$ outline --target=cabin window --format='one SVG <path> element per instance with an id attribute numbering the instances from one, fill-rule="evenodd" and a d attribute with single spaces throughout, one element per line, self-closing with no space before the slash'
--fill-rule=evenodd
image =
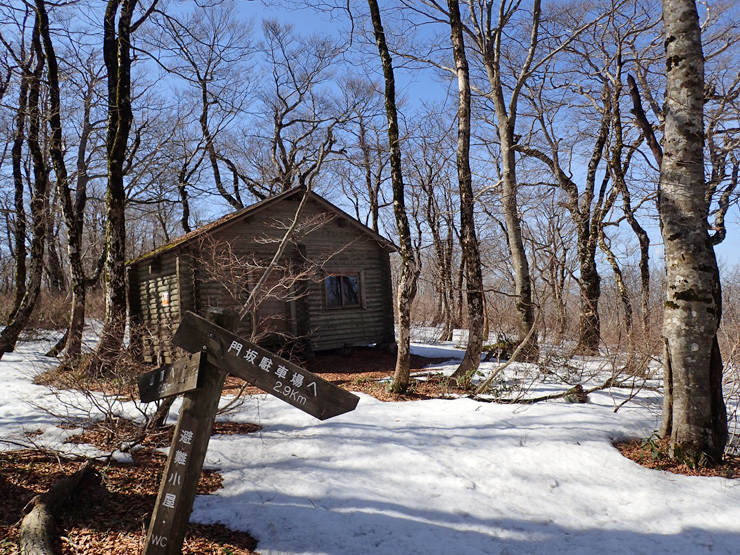
<path id="1" fill-rule="evenodd" d="M 361 282 L 360 273 L 329 274 L 325 279 L 326 307 L 332 309 L 360 307 L 362 305 Z"/>

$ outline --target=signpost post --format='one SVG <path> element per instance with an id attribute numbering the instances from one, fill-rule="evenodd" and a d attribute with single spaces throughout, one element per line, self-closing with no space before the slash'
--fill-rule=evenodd
<path id="1" fill-rule="evenodd" d="M 168 366 L 143 375 L 139 382 L 141 400 L 146 402 L 185 392 L 184 398 L 145 542 L 143 555 L 172 555 L 180 553 L 226 374 L 230 373 L 300 409 L 322 420 L 354 410 L 359 402 L 358 397 L 279 357 L 234 335 L 240 319 L 234 312 L 213 310 L 204 318 L 188 312 L 183 319 L 173 339 L 173 344 L 194 354 Z"/>
<path id="2" fill-rule="evenodd" d="M 146 538 L 143 555 L 167 555 L 180 553 L 196 492 L 226 374 L 221 368 L 209 363 L 200 371 L 200 359 L 206 359 L 205 353 L 200 353 L 198 366 L 177 361 L 173 367 L 181 365 L 190 366 L 190 374 L 202 374 L 200 389 L 185 394 L 173 438 Z M 208 313 L 209 320 L 234 330 L 238 327 L 238 316 L 231 312 L 212 310 Z M 171 391 L 171 387 L 165 381 L 163 391 Z M 184 381 L 193 381 L 190 377 Z"/>

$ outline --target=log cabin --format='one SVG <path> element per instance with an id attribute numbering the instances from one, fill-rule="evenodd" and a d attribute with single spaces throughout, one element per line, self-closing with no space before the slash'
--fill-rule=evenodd
<path id="1" fill-rule="evenodd" d="M 391 279 L 390 254 L 398 250 L 395 245 L 316 193 L 297 187 L 227 215 L 127 263 L 130 325 L 132 341 L 139 350 L 144 362 L 156 364 L 172 363 L 173 355 L 170 340 L 186 311 L 198 313 L 211 306 L 240 310 L 272 261 L 287 230 L 293 227 L 285 249 L 250 306 L 249 315 L 242 320 L 237 334 L 248 340 L 276 350 L 298 347 L 304 353 L 372 344 L 395 346 L 393 298 Z"/>

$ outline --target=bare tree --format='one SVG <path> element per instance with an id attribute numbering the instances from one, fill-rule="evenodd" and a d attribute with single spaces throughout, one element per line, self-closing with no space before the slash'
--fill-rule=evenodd
<path id="1" fill-rule="evenodd" d="M 487 94 L 493 102 L 502 160 L 502 208 L 515 279 L 516 308 L 519 318 L 519 340 L 530 337 L 529 342 L 521 351 L 524 360 L 536 360 L 538 356 L 537 333 L 528 334 L 534 323 L 533 296 L 530 272 L 522 235 L 517 194 L 518 185 L 516 173 L 515 148 L 516 141 L 515 134 L 519 100 L 522 89 L 537 64 L 534 63 L 538 44 L 541 13 L 541 0 L 535 0 L 532 5 L 529 42 L 527 52 L 511 87 L 507 102 L 505 90 L 506 74 L 507 69 L 502 60 L 506 29 L 520 8 L 520 3 L 499 2 L 498 8 L 494 17 L 494 1 L 483 0 L 470 4 L 471 28 L 468 32 L 475 44 L 486 71 L 491 89 Z"/>
<path id="2" fill-rule="evenodd" d="M 579 188 L 573 175 L 561 161 L 563 143 L 558 136 L 557 111 L 552 109 L 552 102 L 543 98 L 540 90 L 532 90 L 530 95 L 535 111 L 535 117 L 548 152 L 536 148 L 531 137 L 525 142 L 515 145 L 513 149 L 538 160 L 549 168 L 559 186 L 567 195 L 566 205 L 576 226 L 577 234 L 577 251 L 580 265 L 579 282 L 581 297 L 580 328 L 577 352 L 588 355 L 598 354 L 600 335 L 600 323 L 598 309 L 600 293 L 600 277 L 597 269 L 596 256 L 600 231 L 604 218 L 610 207 L 606 202 L 612 197 L 607 195 L 608 179 L 599 179 L 597 171 L 602 160 L 610 131 L 612 88 L 605 79 L 601 87 L 600 101 L 592 100 L 599 108 L 600 120 L 591 150 L 584 186 Z M 563 157 L 566 164 L 570 158 L 567 154 Z"/>
<path id="3" fill-rule="evenodd" d="M 431 322 L 432 326 L 443 326 L 438 340 L 447 341 L 452 339 L 453 329 L 462 325 L 456 318 L 456 301 L 453 280 L 454 258 L 456 254 L 458 233 L 454 225 L 459 205 L 450 162 L 455 150 L 452 135 L 454 123 L 446 114 L 443 106 L 435 105 L 419 113 L 415 118 L 420 122 L 416 130 L 410 134 L 407 160 L 409 182 L 417 192 L 419 208 L 414 215 L 418 222 L 417 227 L 424 228 L 432 243 L 433 254 L 428 267 L 433 273 L 433 280 L 435 303 L 435 312 Z"/>
<path id="4" fill-rule="evenodd" d="M 260 93 L 264 117 L 256 122 L 261 134 L 257 135 L 252 131 L 246 133 L 248 140 L 242 147 L 250 151 L 244 153 L 249 169 L 244 172 L 263 188 L 262 193 L 267 196 L 298 186 L 310 186 L 316 179 L 327 160 L 338 153 L 336 129 L 346 121 L 352 110 L 340 105 L 335 95 L 327 85 L 343 49 L 339 43 L 325 36 L 313 35 L 305 38 L 297 35 L 291 25 L 286 25 L 274 20 L 263 21 L 264 41 L 260 48 L 270 69 L 269 80 Z"/>
<path id="5" fill-rule="evenodd" d="M 187 111 L 186 106 L 178 105 L 174 118 L 174 130 L 173 135 L 168 142 L 168 146 L 165 150 L 165 157 L 167 157 L 176 177 L 176 185 L 179 201 L 182 208 L 180 223 L 183 233 L 189 233 L 193 229 L 191 225 L 191 199 L 192 191 L 197 189 L 203 163 L 207 153 L 202 140 L 198 140 L 187 121 L 187 116 L 181 115 L 181 111 Z"/>
<path id="6" fill-rule="evenodd" d="M 51 133 L 48 143 L 48 148 L 56 179 L 56 189 L 65 223 L 67 239 L 67 252 L 72 284 L 72 306 L 67 333 L 53 352 L 60 351 L 66 344 L 66 358 L 75 363 L 81 354 L 83 326 L 85 322 L 86 294 L 87 288 L 96 282 L 102 270 L 104 256 L 98 259 L 97 268 L 92 278 L 87 277 L 84 265 L 83 237 L 85 214 L 87 202 L 87 187 L 91 177 L 87 155 L 90 138 L 100 122 L 91 121 L 91 117 L 100 78 L 94 55 L 86 59 L 81 68 L 79 88 L 82 98 L 82 116 L 76 153 L 76 187 L 73 195 L 72 178 L 68 172 L 65 157 L 65 142 L 62 117 L 63 107 L 60 67 L 52 37 L 46 1 L 36 0 L 36 9 L 42 21 L 41 32 L 46 58 L 49 89 L 49 122 Z M 73 65 L 72 59 L 67 64 Z M 63 75 L 69 80 L 70 75 Z"/>
<path id="7" fill-rule="evenodd" d="M 344 81 L 342 88 L 358 100 L 342 137 L 342 156 L 332 167 L 334 174 L 338 177 L 347 200 L 354 205 L 356 218 L 375 231 L 380 231 L 380 209 L 391 205 L 385 198 L 385 187 L 388 181 L 389 155 L 388 148 L 385 143 L 387 136 L 387 120 L 381 119 L 383 115 L 382 96 L 378 94 L 378 85 L 371 80 L 359 78 L 350 78 Z"/>
<path id="8" fill-rule="evenodd" d="M 158 50 L 155 57 L 169 73 L 177 76 L 186 83 L 193 98 L 193 104 L 199 106 L 198 122 L 216 190 L 235 209 L 244 208 L 240 186 L 243 182 L 250 192 L 259 198 L 265 198 L 261 192 L 262 184 L 251 180 L 238 171 L 235 163 L 226 156 L 223 148 L 218 144 L 224 134 L 236 119 L 245 115 L 245 108 L 253 87 L 248 73 L 253 49 L 251 42 L 251 25 L 236 18 L 236 5 L 232 1 L 206 6 L 195 6 L 193 13 L 169 15 L 159 10 L 155 19 L 156 25 L 145 39 Z M 233 185 L 230 192 L 222 175 L 223 165 L 233 173 Z"/>
<path id="9" fill-rule="evenodd" d="M 479 366 L 483 343 L 484 315 L 483 283 L 478 242 L 476 233 L 474 211 L 475 199 L 473 193 L 470 162 L 471 114 L 471 93 L 469 68 L 465 50 L 464 31 L 458 1 L 448 0 L 449 19 L 459 92 L 458 109 L 457 167 L 460 195 L 460 241 L 465 272 L 468 313 L 468 338 L 465 356 L 451 377 L 463 383 L 468 382 Z"/>
<path id="10" fill-rule="evenodd" d="M 467 10 L 461 18 L 462 29 L 484 70 L 487 86 L 477 91 L 492 103 L 501 156 L 501 201 L 509 250 L 515 278 L 516 309 L 518 317 L 519 340 L 529 337 L 528 344 L 521 351 L 523 359 L 536 361 L 538 354 L 537 333 L 529 333 L 534 322 L 532 281 L 524 245 L 521 216 L 519 210 L 515 146 L 518 140 L 516 129 L 520 98 L 523 88 L 536 70 L 563 49 L 591 23 L 586 22 L 569 32 L 569 37 L 563 39 L 558 46 L 548 49 L 537 58 L 542 11 L 540 0 L 533 0 L 531 12 L 525 14 L 520 2 L 512 2 L 488 0 L 466 2 Z M 508 54 L 514 56 L 514 52 L 506 47 L 508 32 L 520 32 L 519 40 L 527 44 L 526 49 L 521 50 L 514 60 L 507 59 Z M 425 0 L 424 4 L 449 17 L 448 10 L 435 0 Z M 438 19 L 432 14 L 424 14 L 433 19 Z M 418 7 L 411 8 L 418 11 Z"/>
<path id="11" fill-rule="evenodd" d="M 724 215 L 736 185 L 732 163 L 735 138 L 733 106 L 737 88 L 737 74 L 728 74 L 723 58 L 738 42 L 736 19 L 705 8 L 705 20 L 699 28 L 696 5 L 690 2 L 663 2 L 663 24 L 669 40 L 655 39 L 652 46 L 656 50 L 665 45 L 665 71 L 656 71 L 653 66 L 661 59 L 657 54 L 639 56 L 634 75 L 628 78 L 633 115 L 661 173 L 658 205 L 665 244 L 667 275 L 667 298 L 664 311 L 664 408 L 660 434 L 671 437 L 674 456 L 694 463 L 721 457 L 726 440 L 726 412 L 722 396 L 722 363 L 716 331 L 722 311 L 718 270 L 712 246 L 725 238 Z M 655 91 L 662 86 L 670 92 L 663 109 L 656 102 Z M 652 125 L 642 105 L 643 97 L 657 123 Z M 710 236 L 707 219 L 715 215 L 714 234 Z M 696 249 L 688 259 L 684 254 L 687 248 Z M 660 85 L 659 77 L 667 78 L 667 85 Z M 702 145 L 706 145 L 706 158 L 702 158 Z M 704 166 L 711 168 L 705 179 Z M 695 316 L 706 320 L 698 324 Z"/>
<path id="12" fill-rule="evenodd" d="M 394 212 L 400 242 L 401 272 L 397 297 L 398 331 L 398 350 L 394 375 L 388 390 L 400 394 L 406 393 L 410 378 L 410 346 L 411 306 L 417 291 L 417 282 L 420 271 L 411 240 L 411 231 L 405 205 L 405 196 L 398 117 L 396 102 L 395 78 L 392 60 L 382 24 L 380 10 L 375 0 L 368 0 L 374 35 L 382 64 L 385 83 L 385 106 L 388 123 L 388 132 Z"/>
<path id="13" fill-rule="evenodd" d="M 98 370 L 114 357 L 122 345 L 126 316 L 126 277 L 125 272 L 126 250 L 126 193 L 124 180 L 127 149 L 131 127 L 133 122 L 131 80 L 132 59 L 131 52 L 132 35 L 140 27 L 155 8 L 158 0 L 154 0 L 149 8 L 138 20 L 134 19 L 139 0 L 108 0 L 104 19 L 103 56 L 107 72 L 108 96 L 108 121 L 106 143 L 106 157 L 108 164 L 108 174 L 106 198 L 106 249 L 107 255 L 105 268 L 106 300 L 105 322 L 96 351 L 98 362 L 92 365 L 91 370 Z"/>
<path id="14" fill-rule="evenodd" d="M 24 151 L 23 147 L 26 137 L 26 130 L 28 114 L 28 91 L 32 65 L 34 59 L 33 52 L 25 47 L 25 36 L 30 15 L 30 10 L 27 6 L 21 19 L 19 47 L 16 51 L 6 38 L 2 36 L 2 42 L 6 52 L 11 53 L 20 72 L 20 81 L 18 89 L 18 106 L 15 112 L 13 138 L 11 152 L 11 156 L 14 192 L 13 242 L 15 262 L 15 292 L 13 305 L 8 316 L 11 321 L 19 309 L 26 292 L 27 270 L 27 217 L 25 203 L 25 181 L 23 169 L 24 157 Z"/>
<path id="15" fill-rule="evenodd" d="M 559 189 L 551 189 L 541 203 L 538 204 L 530 217 L 530 240 L 532 244 L 532 259 L 538 280 L 544 283 L 548 299 L 554 306 L 555 315 L 553 328 L 558 339 L 565 339 L 568 328 L 568 315 L 569 293 L 578 260 L 574 259 L 572 246 L 576 241 L 575 225 L 563 207 L 568 203 Z"/>
<path id="16" fill-rule="evenodd" d="M 665 110 L 665 128 L 659 203 L 666 261 L 667 285 L 663 329 L 665 339 L 663 419 L 660 432 L 662 436 L 670 436 L 672 457 L 698 465 L 708 460 L 721 460 L 727 440 L 727 418 L 722 392 L 722 363 L 717 340 L 717 332 L 722 310 L 719 273 L 708 231 L 708 205 L 704 180 L 704 59 L 698 13 L 694 0 L 662 0 L 665 39 L 667 88 Z"/>
<path id="17" fill-rule="evenodd" d="M 4 353 L 13 351 L 20 333 L 26 326 L 36 305 L 41 286 L 44 254 L 47 235 L 48 217 L 49 171 L 41 146 L 41 135 L 43 131 L 43 124 L 41 100 L 42 92 L 42 79 L 46 62 L 41 41 L 41 28 L 44 24 L 38 12 L 35 16 L 31 41 L 33 52 L 33 66 L 26 67 L 24 63 L 19 64 L 23 69 L 22 79 L 28 79 L 26 100 L 18 104 L 27 106 L 28 114 L 28 129 L 27 142 L 31 157 L 33 169 L 33 191 L 30 205 L 32 228 L 32 234 L 28 280 L 19 306 L 12 319 L 0 334 L 0 358 Z"/>

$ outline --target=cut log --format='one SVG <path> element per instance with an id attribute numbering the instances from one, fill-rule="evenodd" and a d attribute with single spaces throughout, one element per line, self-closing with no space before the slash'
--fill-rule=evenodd
<path id="1" fill-rule="evenodd" d="M 36 496 L 24 507 L 23 511 L 25 515 L 21 524 L 19 541 L 20 555 L 58 555 L 55 545 L 56 535 L 55 517 L 68 497 L 73 493 L 92 468 L 90 460 L 81 466 L 75 473 L 61 478 L 55 482 L 47 492 Z"/>

